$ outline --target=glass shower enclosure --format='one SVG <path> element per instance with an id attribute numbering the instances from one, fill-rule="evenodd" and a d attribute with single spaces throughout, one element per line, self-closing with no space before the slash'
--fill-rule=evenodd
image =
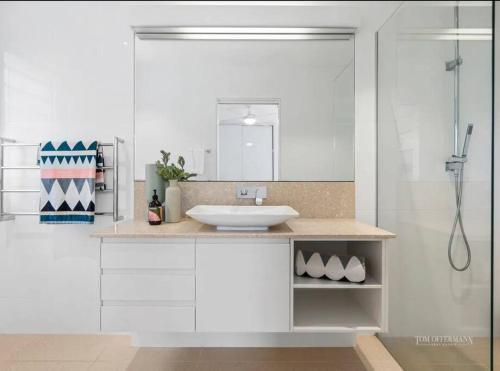
<path id="1" fill-rule="evenodd" d="M 492 25 L 493 2 L 446 2 L 404 2 L 379 31 L 377 37 L 377 167 L 377 222 L 380 227 L 395 233 L 398 237 L 388 245 L 389 285 L 389 331 L 379 336 L 382 342 L 404 370 L 487 370 L 493 367 L 493 349 L 492 246 L 492 206 L 493 188 L 492 159 L 493 137 L 492 102 Z"/>

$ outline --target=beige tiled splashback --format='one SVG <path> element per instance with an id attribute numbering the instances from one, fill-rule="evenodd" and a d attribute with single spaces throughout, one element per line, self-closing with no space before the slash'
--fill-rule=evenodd
<path id="1" fill-rule="evenodd" d="M 199 204 L 250 205 L 254 204 L 254 199 L 236 199 L 236 185 L 262 185 L 267 187 L 267 194 L 268 198 L 264 201 L 264 205 L 289 205 L 299 212 L 302 218 L 354 218 L 355 212 L 355 182 L 256 182 L 252 183 L 244 182 L 179 182 L 182 192 L 182 213 Z M 135 181 L 135 202 L 134 219 L 145 219 L 147 204 L 145 198 L 143 181 Z"/>

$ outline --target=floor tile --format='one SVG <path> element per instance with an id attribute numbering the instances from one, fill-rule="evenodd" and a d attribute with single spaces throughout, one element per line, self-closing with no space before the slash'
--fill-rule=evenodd
<path id="1" fill-rule="evenodd" d="M 201 348 L 164 348 L 158 347 L 156 348 L 138 348 L 133 358 L 133 359 L 138 361 L 147 360 L 155 360 L 168 363 L 175 362 L 195 362 L 200 360 Z"/>
<path id="2" fill-rule="evenodd" d="M 181 371 L 194 370 L 196 367 L 196 362 L 199 361 L 200 349 L 198 348 L 139 348 L 136 352 L 134 356 L 130 361 L 128 371 L 141 371 L 145 370 L 152 371 Z"/>
<path id="3" fill-rule="evenodd" d="M 93 363 L 88 370 L 89 371 L 127 371 L 128 368 L 130 364 L 130 361 L 98 361 L 94 363 Z"/>
<path id="4" fill-rule="evenodd" d="M 35 341 L 40 339 L 40 336 L 36 335 L 0 335 L 0 360 L 5 360 L 14 359 L 19 351 Z"/>
<path id="5" fill-rule="evenodd" d="M 23 361 L 21 362 L 16 362 L 12 363 L 8 371 L 87 371 L 92 363 L 88 362 L 66 362 L 50 361 L 46 362 L 42 361 Z"/>
<path id="6" fill-rule="evenodd" d="M 111 336 L 91 335 L 50 335 L 46 336 L 41 336 L 21 349 L 16 352 L 14 359 L 20 361 L 81 361 L 94 362 L 103 351 L 108 344 L 113 344 L 116 338 Z"/>
<path id="7" fill-rule="evenodd" d="M 421 370 L 430 371 L 485 371 L 489 370 L 487 366 L 473 365 L 448 365 L 444 364 L 436 365 L 420 365 L 416 364 L 404 369 L 406 371 L 423 371 Z"/>
<path id="8" fill-rule="evenodd" d="M 486 370 L 489 359 L 489 340 L 486 338 L 473 338 L 472 344 L 452 346 L 444 346 L 416 345 L 414 337 L 399 338 L 395 337 L 393 338 L 382 338 L 382 341 L 392 355 L 401 365 L 404 370 L 416 371 L 425 370 L 433 371 L 452 370 L 467 371 Z"/>
<path id="9" fill-rule="evenodd" d="M 15 361 L 12 361 L 0 360 L 0 371 L 9 371 L 10 367 L 11 369 L 12 363 Z"/>
<path id="10" fill-rule="evenodd" d="M 127 369 L 127 371 L 187 371 L 198 371 L 197 363 L 191 362 L 171 362 L 163 363 L 142 361 L 144 362 L 132 362 Z"/>
<path id="11" fill-rule="evenodd" d="M 105 347 L 102 352 L 98 355 L 97 361 L 104 361 L 102 362 L 111 361 L 131 361 L 136 355 L 140 348 L 136 347 L 126 346 L 117 346 L 111 345 Z"/>
<path id="12" fill-rule="evenodd" d="M 196 371 L 337 371 L 342 370 L 332 363 L 325 363 L 319 362 L 312 364 L 313 363 L 293 362 L 227 362 L 214 361 L 210 362 L 199 362 Z M 355 368 L 344 370 L 347 371 L 365 371 L 365 369 Z"/>
<path id="13" fill-rule="evenodd" d="M 263 362 L 267 361 L 274 362 L 327 362 L 334 361 L 338 363 L 352 363 L 360 360 L 354 348 L 324 348 L 202 348 L 200 357 L 202 361 L 215 361 L 226 362 L 230 361 L 237 362 Z"/>
<path id="14" fill-rule="evenodd" d="M 371 371 L 402 371 L 403 369 L 393 361 L 388 361 L 390 362 L 384 361 L 376 361 L 376 360 L 370 362 L 370 368 L 366 367 Z"/>

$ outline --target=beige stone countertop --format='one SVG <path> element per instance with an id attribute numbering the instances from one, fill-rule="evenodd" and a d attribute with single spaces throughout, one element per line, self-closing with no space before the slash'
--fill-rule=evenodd
<path id="1" fill-rule="evenodd" d="M 298 218 L 290 220 L 286 223 L 272 227 L 265 231 L 218 231 L 215 227 L 203 224 L 190 218 L 186 218 L 177 223 L 168 223 L 152 227 L 148 222 L 135 220 L 119 223 L 92 234 L 91 237 L 108 238 L 197 238 L 203 237 L 210 238 L 281 238 L 304 239 L 341 239 L 348 240 L 358 239 L 377 240 L 395 238 L 394 234 L 370 225 L 351 219 Z"/>

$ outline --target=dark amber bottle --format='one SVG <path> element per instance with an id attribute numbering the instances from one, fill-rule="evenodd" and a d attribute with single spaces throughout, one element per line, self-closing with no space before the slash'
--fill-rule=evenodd
<path id="1" fill-rule="evenodd" d="M 156 193 L 156 189 L 152 191 L 154 192 L 154 193 L 152 197 L 154 199 L 149 203 L 148 214 L 148 221 L 150 225 L 160 225 L 162 222 L 162 206 L 158 199 L 158 195 Z"/>

